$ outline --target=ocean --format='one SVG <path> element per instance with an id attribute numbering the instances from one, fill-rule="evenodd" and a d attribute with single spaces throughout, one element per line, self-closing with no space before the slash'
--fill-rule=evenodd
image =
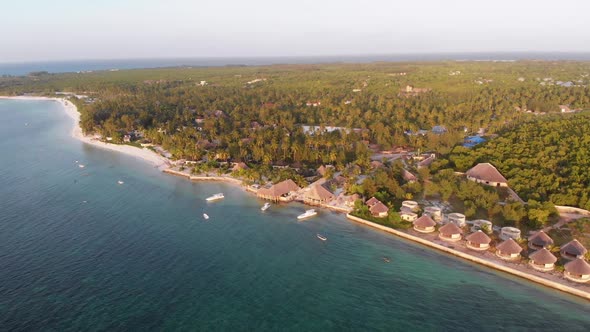
<path id="1" fill-rule="evenodd" d="M 250 66 L 280 64 L 306 64 L 329 63 L 365 63 L 383 61 L 390 62 L 437 61 L 452 60 L 461 61 L 465 60 L 478 61 L 502 61 L 527 60 L 580 60 L 585 61 L 590 60 L 590 53 L 542 52 L 490 52 L 486 53 L 434 53 L 367 55 L 317 56 L 254 57 L 182 58 L 95 60 L 82 60 L 0 63 L 0 75 L 22 76 L 34 72 L 45 71 L 53 73 L 126 69 L 177 67 L 189 66 L 202 67 L 237 65 Z"/>
<path id="2" fill-rule="evenodd" d="M 274 205 L 264 213 L 260 211 L 261 201 L 233 186 L 220 183 L 194 183 L 162 173 L 148 164 L 128 156 L 86 145 L 70 137 L 72 122 L 55 102 L 0 100 L 0 283 L 0 331 L 201 331 L 220 330 L 243 331 L 336 331 L 351 330 L 414 331 L 495 331 L 499 330 L 590 331 L 590 304 L 586 301 L 445 255 L 346 220 L 343 215 L 321 209 L 319 216 L 300 223 L 295 218 L 306 208 L 300 204 Z M 218 192 L 225 192 L 226 200 L 206 204 L 205 197 Z M 329 240 L 320 242 L 316 233 L 324 234 Z M 203 212 L 210 216 L 208 222 L 202 219 Z"/>

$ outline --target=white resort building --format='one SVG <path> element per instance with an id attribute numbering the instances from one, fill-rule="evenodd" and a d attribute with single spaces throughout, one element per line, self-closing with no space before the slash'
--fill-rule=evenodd
<path id="1" fill-rule="evenodd" d="M 409 200 L 405 200 L 407 201 L 403 201 L 402 204 L 401 208 L 402 210 L 406 209 L 415 212 L 419 210 L 419 206 L 417 202 Z"/>
<path id="2" fill-rule="evenodd" d="M 458 213 L 451 213 L 447 215 L 447 218 L 448 222 L 453 223 L 460 227 L 464 227 L 466 224 L 466 218 L 464 214 Z"/>
<path id="3" fill-rule="evenodd" d="M 442 209 L 438 207 L 434 206 L 429 206 L 424 208 L 424 214 L 426 214 L 430 216 L 433 220 L 437 221 L 441 221 L 442 219 Z"/>
<path id="4" fill-rule="evenodd" d="M 471 227 L 472 232 L 477 232 L 475 231 L 481 230 L 489 234 L 493 233 L 493 225 L 490 221 L 482 219 L 477 219 L 472 222 L 473 224 L 472 229 Z"/>
<path id="5" fill-rule="evenodd" d="M 520 240 L 521 236 L 521 232 L 520 229 L 512 227 L 502 227 L 501 230 L 500 235 L 499 237 L 503 240 L 513 239 L 516 240 Z"/>

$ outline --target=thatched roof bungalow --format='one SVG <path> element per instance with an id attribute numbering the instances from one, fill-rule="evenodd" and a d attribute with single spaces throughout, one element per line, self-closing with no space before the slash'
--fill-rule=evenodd
<path id="1" fill-rule="evenodd" d="M 306 192 L 304 196 L 304 203 L 312 205 L 319 205 L 324 204 L 331 201 L 335 198 L 334 194 L 327 189 L 323 186 L 319 184 L 315 184 L 310 187 L 309 191 Z"/>
<path id="2" fill-rule="evenodd" d="M 453 223 L 447 223 L 447 224 L 439 228 L 439 238 L 445 241 L 449 241 L 454 242 L 461 240 L 463 231 L 460 227 Z"/>
<path id="3" fill-rule="evenodd" d="M 403 169 L 402 172 L 402 176 L 405 181 L 409 183 L 412 183 L 417 181 L 418 180 L 416 176 L 417 175 L 412 174 L 412 173 L 405 169 Z"/>
<path id="4" fill-rule="evenodd" d="M 366 205 L 370 207 L 379 202 L 380 202 L 377 198 L 373 197 L 372 197 L 366 201 Z"/>
<path id="5" fill-rule="evenodd" d="M 529 255 L 529 260 L 530 258 L 529 264 L 535 269 L 541 271 L 550 271 L 554 269 L 555 265 L 554 265 L 557 259 L 550 251 L 545 248 L 543 248 L 536 251 Z"/>
<path id="6" fill-rule="evenodd" d="M 496 255 L 502 259 L 507 260 L 514 260 L 520 258 L 520 254 L 523 249 L 514 239 L 511 238 L 499 244 L 496 248 Z"/>
<path id="7" fill-rule="evenodd" d="M 564 269 L 565 267 L 564 276 L 569 280 L 577 282 L 586 282 L 590 281 L 590 266 L 583 258 L 578 258 L 574 260 L 565 264 Z"/>
<path id="8" fill-rule="evenodd" d="M 389 209 L 386 205 L 379 201 L 378 202 L 372 205 L 369 209 L 370 212 L 373 217 L 383 218 L 388 216 Z"/>
<path id="9" fill-rule="evenodd" d="M 355 205 L 356 200 L 360 199 L 360 195 L 356 194 L 352 194 L 354 195 L 346 196 L 344 200 L 345 200 L 344 204 L 349 207 L 354 207 Z"/>
<path id="10" fill-rule="evenodd" d="M 548 248 L 549 246 L 554 244 L 554 242 L 552 238 L 548 236 L 545 232 L 541 230 L 541 231 L 537 232 L 528 238 L 528 245 L 530 249 L 536 250 L 544 248 Z"/>
<path id="11" fill-rule="evenodd" d="M 509 187 L 506 179 L 492 164 L 488 163 L 480 163 L 475 166 L 466 172 L 467 179 L 482 184 L 499 187 Z"/>
<path id="12" fill-rule="evenodd" d="M 417 167 L 420 169 L 421 168 L 429 167 L 433 162 L 436 158 L 436 155 L 434 154 L 430 154 L 430 156 L 425 159 L 424 159 L 418 163 Z"/>
<path id="13" fill-rule="evenodd" d="M 232 169 L 233 172 L 234 171 L 246 170 L 250 168 L 243 162 L 238 162 L 236 163 L 235 163 Z"/>
<path id="14" fill-rule="evenodd" d="M 295 182 L 290 179 L 283 181 L 273 185 L 269 188 L 262 188 L 257 191 L 257 195 L 259 198 L 276 201 L 283 200 L 289 200 L 290 194 L 297 191 L 301 189 Z"/>
<path id="15" fill-rule="evenodd" d="M 422 215 L 420 218 L 416 219 L 413 223 L 413 229 L 419 232 L 424 233 L 430 233 L 435 231 L 436 222 L 430 217 L 427 215 Z"/>
<path id="16" fill-rule="evenodd" d="M 317 174 L 323 177 L 328 173 L 328 170 L 332 169 L 333 171 L 334 167 L 333 165 L 321 165 L 316 171 Z"/>
<path id="17" fill-rule="evenodd" d="M 466 241 L 466 246 L 470 249 L 474 250 L 481 251 L 487 250 L 490 246 L 491 238 L 486 235 L 483 231 L 479 230 L 478 231 L 470 234 L 466 237 L 467 243 Z"/>
<path id="18" fill-rule="evenodd" d="M 562 257 L 571 260 L 578 258 L 583 258 L 584 256 L 588 251 L 580 242 L 575 239 L 574 239 L 561 247 L 560 253 Z"/>

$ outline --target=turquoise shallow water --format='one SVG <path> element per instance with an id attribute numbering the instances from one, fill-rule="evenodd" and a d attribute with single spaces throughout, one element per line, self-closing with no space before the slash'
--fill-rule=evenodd
<path id="1" fill-rule="evenodd" d="M 195 183 L 162 174 L 148 165 L 130 157 L 88 146 L 69 137 L 72 123 L 55 102 L 0 101 L 0 330 L 94 331 L 197 330 L 402 330 L 407 331 L 454 330 L 547 330 L 590 331 L 590 303 L 443 255 L 345 220 L 341 215 L 322 210 L 319 217 L 298 223 L 294 217 L 305 209 L 302 205 L 274 206 L 264 214 L 259 211 L 261 201 L 232 186 L 212 183 Z M 224 201 L 207 205 L 203 198 L 220 191 L 227 195 Z M 316 239 L 318 231 L 329 238 L 325 243 Z M 207 223 L 201 219 L 203 211 L 212 217 Z M 383 263 L 382 256 L 391 257 L 391 263 Z M 76 159 L 87 167 L 77 167 Z"/>

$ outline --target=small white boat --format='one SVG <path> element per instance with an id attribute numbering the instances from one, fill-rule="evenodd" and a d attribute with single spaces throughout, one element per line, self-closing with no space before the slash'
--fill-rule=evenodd
<path id="1" fill-rule="evenodd" d="M 209 216 L 205 213 L 204 212 L 203 217 L 206 221 L 207 220 L 209 219 Z"/>
<path id="2" fill-rule="evenodd" d="M 317 239 L 318 238 L 323 241 L 326 241 L 327 239 L 326 237 L 318 233 L 317 235 Z"/>
<path id="3" fill-rule="evenodd" d="M 118 183 L 120 185 L 124 184 L 124 182 L 120 180 L 116 183 Z"/>
<path id="4" fill-rule="evenodd" d="M 317 215 L 317 211 L 316 213 L 315 209 L 308 209 L 310 210 L 306 210 L 305 213 L 302 214 L 297 217 L 299 220 L 311 217 Z"/>
<path id="5" fill-rule="evenodd" d="M 86 166 L 82 164 L 77 165 L 80 167 L 78 168 L 83 168 Z"/>
<path id="6" fill-rule="evenodd" d="M 224 194 L 222 193 L 218 193 L 206 198 L 206 201 L 214 201 L 224 199 Z"/>
<path id="7" fill-rule="evenodd" d="M 271 204 L 267 202 L 268 203 L 266 203 L 261 207 L 261 211 L 265 211 L 270 208 Z"/>

